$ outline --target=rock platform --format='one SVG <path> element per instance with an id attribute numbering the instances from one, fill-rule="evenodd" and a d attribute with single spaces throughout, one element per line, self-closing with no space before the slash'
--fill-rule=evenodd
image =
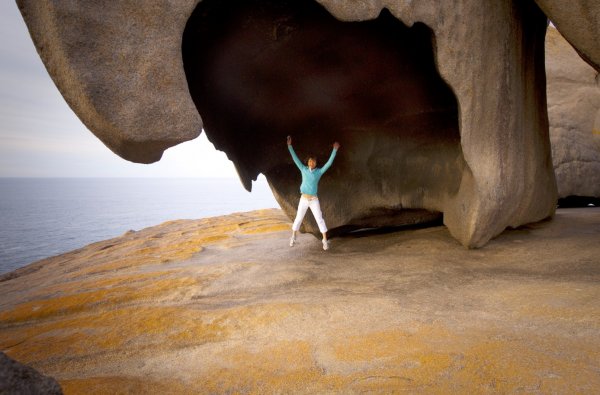
<path id="1" fill-rule="evenodd" d="M 311 235 L 300 235 L 296 247 L 288 247 L 290 222 L 280 210 L 271 209 L 198 220 L 178 220 L 137 231 L 38 262 L 0 277 L 0 349 L 12 358 L 57 379 L 65 393 L 396 393 L 593 393 L 600 387 L 600 208 L 559 209 L 554 219 L 503 232 L 483 249 L 465 250 L 443 226 L 405 228 L 391 232 L 361 232 L 333 239 L 330 251 L 322 251 L 320 242 Z"/>

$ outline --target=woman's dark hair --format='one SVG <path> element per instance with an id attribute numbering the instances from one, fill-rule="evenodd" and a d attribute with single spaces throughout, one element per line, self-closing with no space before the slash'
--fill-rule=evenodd
<path id="1" fill-rule="evenodd" d="M 317 157 L 313 155 L 311 155 L 307 157 L 305 161 L 305 163 L 309 164 L 308 163 L 308 162 L 310 159 L 314 159 L 315 163 L 318 163 Z"/>

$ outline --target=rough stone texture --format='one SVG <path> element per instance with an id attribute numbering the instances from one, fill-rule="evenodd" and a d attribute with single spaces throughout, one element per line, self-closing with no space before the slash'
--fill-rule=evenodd
<path id="1" fill-rule="evenodd" d="M 259 173 L 265 174 L 280 205 L 291 219 L 297 207 L 299 176 L 285 149 L 285 135 L 294 135 L 298 152 L 304 155 L 314 149 L 324 161 L 334 139 L 343 144 L 337 160 L 320 187 L 321 202 L 331 234 L 352 228 L 419 222 L 432 219 L 436 212 L 441 212 L 452 234 L 466 246 L 479 247 L 506 228 L 552 216 L 556 199 L 547 128 L 543 50 L 546 18 L 534 5 L 522 2 L 486 4 L 470 1 L 436 3 L 322 2 L 331 14 L 343 21 L 370 20 L 360 23 L 340 23 L 316 6 L 301 2 L 238 1 L 220 2 L 206 0 L 199 5 L 184 32 L 183 55 L 191 93 L 205 122 L 205 130 L 210 140 L 233 160 L 246 186 Z M 384 15 L 374 21 L 384 5 L 410 29 Z M 318 235 L 318 229 L 310 217 L 306 230 Z M 454 97 L 448 97 L 446 83 L 451 87 Z"/>
<path id="2" fill-rule="evenodd" d="M 275 4 L 253 1 L 228 2 L 204 1 L 195 12 L 184 34 L 183 55 L 191 92 L 203 117 L 208 138 L 237 164 L 241 178 L 249 182 L 260 172 L 265 174 L 280 203 L 291 217 L 295 214 L 299 195 L 299 174 L 286 150 L 285 137 L 289 134 L 295 137 L 294 144 L 300 156 L 307 156 L 313 148 L 324 162 L 330 153 L 332 141 L 339 140 L 344 146 L 320 187 L 321 202 L 326 212 L 331 235 L 343 229 L 410 223 L 436 218 L 438 214 L 419 209 L 440 210 L 433 202 L 457 194 L 464 165 L 460 146 L 456 99 L 435 69 L 431 44 L 431 31 L 422 24 L 409 29 L 389 14 L 371 22 L 347 23 L 338 21 L 318 4 L 297 1 Z M 318 233 L 313 221 L 309 228 Z"/>
<path id="3" fill-rule="evenodd" d="M 18 0 L 39 52 L 64 96 L 90 129 L 115 151 L 127 159 L 146 162 L 156 160 L 164 148 L 197 135 L 200 122 L 184 83 L 180 44 L 183 39 L 183 61 L 193 98 L 206 122 L 207 137 L 233 160 L 247 189 L 260 171 L 265 174 L 283 210 L 291 217 L 296 209 L 299 179 L 285 148 L 285 136 L 292 133 L 302 154 L 311 149 L 324 158 L 335 138 L 343 144 L 338 160 L 323 181 L 321 192 L 324 212 L 333 235 L 354 228 L 431 221 L 441 214 L 454 237 L 469 248 L 481 246 L 505 229 L 552 216 L 557 198 L 547 130 L 543 47 L 546 18 L 532 2 L 510 1 L 481 4 L 478 0 L 447 2 L 348 1 L 320 1 L 331 14 L 342 21 L 365 21 L 375 19 L 385 6 L 406 27 L 386 16 L 348 29 L 310 2 L 264 0 L 254 8 L 244 6 L 258 2 L 230 0 L 215 16 L 246 18 L 246 23 L 224 25 L 209 17 L 225 34 L 220 42 L 223 56 L 204 58 L 211 46 L 198 47 L 208 25 L 196 23 L 215 2 L 203 0 L 184 31 L 184 26 L 196 4 L 192 1 L 171 2 L 157 1 L 146 7 L 120 2 L 109 3 Z M 302 69 L 302 84 L 292 84 L 285 67 Z M 234 67 L 246 53 L 248 70 Z M 223 69 L 212 79 L 201 71 Z M 305 229 L 319 233 L 310 218 Z M 362 39 L 359 33 L 380 24 Z M 386 51 L 396 45 L 397 50 L 386 57 Z M 203 111 L 203 103 L 212 105 L 210 111 Z M 268 59 L 279 59 L 271 67 Z"/>
<path id="4" fill-rule="evenodd" d="M 61 387 L 55 379 L 45 376 L 41 374 L 31 367 L 22 364 L 8 357 L 4 352 L 0 352 L 0 394 L 6 395 L 29 394 L 49 395 L 62 394 Z M 6 343 L 4 343 L 3 348 L 6 348 Z"/>
<path id="5" fill-rule="evenodd" d="M 558 210 L 555 219 L 505 232 L 483 250 L 467 250 L 457 243 L 443 226 L 407 229 L 399 232 L 348 236 L 333 239 L 331 249 L 325 252 L 311 235 L 299 235 L 296 247 L 287 247 L 290 222 L 280 210 L 268 210 L 200 220 L 172 221 L 38 262 L 0 280 L 0 350 L 57 378 L 66 393 L 193 393 L 322 393 L 333 394 L 378 393 L 476 394 L 485 393 L 596 393 L 600 384 L 600 208 Z"/>
<path id="6" fill-rule="evenodd" d="M 549 28 L 546 39 L 548 109 L 550 124 L 550 134 L 554 166 L 557 180 L 559 198 L 566 198 L 572 196 L 594 198 L 600 198 L 600 79 L 597 72 L 582 60 L 556 29 Z M 579 199 L 583 204 L 587 201 Z"/>
<path id="7" fill-rule="evenodd" d="M 534 0 L 553 23 L 560 32 L 573 46 L 584 60 L 600 72 L 600 3 L 596 0 L 573 0 L 566 2 L 562 0 Z"/>
<path id="8" fill-rule="evenodd" d="M 181 58 L 181 38 L 186 21 L 196 4 L 195 0 L 156 1 L 141 3 L 122 1 L 83 1 L 61 0 L 56 1 L 16 0 L 40 56 L 53 80 L 69 105 L 82 121 L 107 147 L 120 156 L 133 162 L 150 163 L 159 160 L 166 148 L 198 136 L 202 128 L 201 119 L 190 99 Z"/>

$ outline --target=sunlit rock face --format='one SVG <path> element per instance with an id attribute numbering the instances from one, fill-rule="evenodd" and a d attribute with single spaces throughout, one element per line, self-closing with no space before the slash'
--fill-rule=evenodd
<path id="1" fill-rule="evenodd" d="M 192 96 L 203 119 L 205 132 L 218 149 L 225 151 L 234 162 L 246 187 L 260 173 L 265 174 L 281 206 L 292 217 L 299 199 L 300 174 L 292 162 L 285 143 L 287 134 L 293 136 L 295 149 L 301 157 L 316 153 L 321 164 L 327 160 L 335 140 L 343 145 L 333 167 L 322 180 L 318 194 L 332 234 L 347 229 L 420 222 L 435 219 L 443 208 L 445 197 L 456 195 L 464 165 L 460 144 L 456 98 L 435 69 L 432 47 L 432 33 L 424 24 L 416 24 L 410 29 L 385 10 L 377 19 L 363 22 L 340 22 L 317 3 L 302 1 L 208 1 L 200 3 L 188 22 L 183 41 L 183 58 Z M 311 215 L 307 229 L 319 233 Z"/>
<path id="2" fill-rule="evenodd" d="M 247 189 L 257 174 L 263 171 L 286 214 L 293 216 L 299 195 L 299 175 L 286 152 L 285 135 L 293 135 L 295 148 L 302 157 L 314 152 L 323 164 L 335 139 L 343 145 L 333 166 L 322 180 L 319 193 L 327 222 L 333 234 L 356 228 L 430 221 L 441 216 L 453 236 L 467 247 L 479 247 L 504 230 L 553 215 L 557 196 L 549 142 L 545 92 L 544 41 L 547 19 L 534 1 L 481 2 L 474 0 L 405 2 L 378 0 L 354 2 L 336 0 L 302 1 L 155 1 L 148 8 L 125 2 L 80 2 L 69 0 L 17 0 L 42 59 L 68 103 L 96 136 L 121 157 L 138 162 L 156 162 L 165 148 L 195 137 L 203 126 L 210 140 L 233 160 Z M 553 8 L 565 28 L 577 23 L 580 13 Z M 305 230 L 316 232 L 315 224 L 308 219 Z M 584 39 L 569 40 L 577 47 L 586 43 Z M 592 16 L 600 5 L 592 5 Z"/>
<path id="3" fill-rule="evenodd" d="M 600 78 L 598 72 L 582 60 L 555 28 L 549 28 L 546 39 L 548 109 L 550 122 L 550 136 L 552 145 L 553 161 L 557 179 L 559 203 L 562 206 L 586 206 L 591 203 L 596 205 L 600 204 Z"/>

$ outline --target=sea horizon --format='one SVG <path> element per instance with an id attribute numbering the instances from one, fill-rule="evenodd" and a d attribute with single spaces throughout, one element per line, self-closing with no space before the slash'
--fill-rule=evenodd
<path id="1" fill-rule="evenodd" d="M 0 230 L 0 274 L 6 273 L 47 257 L 59 255 L 95 242 L 119 236 L 130 230 L 138 230 L 172 220 L 206 218 L 259 209 L 279 208 L 263 176 L 253 183 L 252 193 L 247 192 L 238 179 L 229 177 L 0 177 L 0 216 L 2 223 Z"/>

